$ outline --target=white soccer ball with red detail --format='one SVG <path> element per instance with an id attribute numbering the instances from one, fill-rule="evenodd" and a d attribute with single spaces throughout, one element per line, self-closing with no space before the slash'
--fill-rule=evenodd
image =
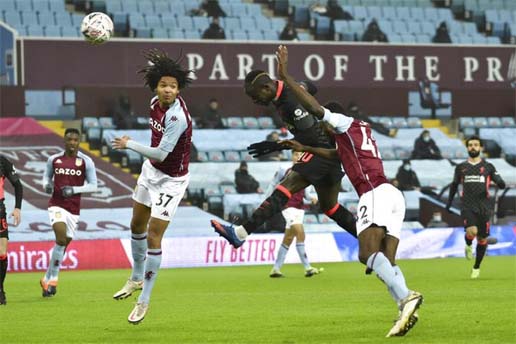
<path id="1" fill-rule="evenodd" d="M 113 23 L 111 19 L 107 14 L 100 12 L 94 12 L 85 16 L 81 24 L 81 31 L 83 35 L 88 42 L 92 44 L 101 44 L 105 42 L 111 38 L 114 32 L 114 27 Z"/>

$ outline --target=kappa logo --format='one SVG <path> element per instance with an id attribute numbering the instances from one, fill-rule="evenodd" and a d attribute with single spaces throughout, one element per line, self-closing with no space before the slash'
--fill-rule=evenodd
<path id="1" fill-rule="evenodd" d="M 145 278 L 146 280 L 150 280 L 153 277 L 154 273 L 153 271 L 147 271 L 145 274 Z"/>
<path id="2" fill-rule="evenodd" d="M 171 121 L 176 121 L 179 119 L 177 117 L 173 115 L 172 117 L 171 115 Z"/>
<path id="3" fill-rule="evenodd" d="M 164 211 L 160 214 L 163 216 L 169 217 L 169 214 L 167 210 Z"/>

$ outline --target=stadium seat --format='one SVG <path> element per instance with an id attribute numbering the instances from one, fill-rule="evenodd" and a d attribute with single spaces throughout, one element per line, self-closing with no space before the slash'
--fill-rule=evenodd
<path id="1" fill-rule="evenodd" d="M 413 128 L 421 128 L 422 126 L 421 120 L 417 117 L 409 117 L 407 120 L 408 127 Z"/>
<path id="2" fill-rule="evenodd" d="M 392 118 L 392 123 L 394 128 L 407 128 L 408 126 L 407 119 L 404 117 L 396 117 Z"/>
<path id="3" fill-rule="evenodd" d="M 241 157 L 241 161 L 244 161 L 249 162 L 254 160 L 254 158 L 250 155 L 249 155 L 247 151 L 241 151 L 240 153 Z"/>
<path id="4" fill-rule="evenodd" d="M 5 11 L 11 12 L 15 12 L 16 10 L 15 2 L 13 1 L 0 1 L 0 12 Z"/>
<path id="5" fill-rule="evenodd" d="M 238 30 L 237 31 L 241 29 L 240 24 L 239 18 L 227 17 L 223 18 L 221 18 L 220 22 L 222 27 L 224 28 L 226 32 L 226 36 L 228 36 L 227 33 L 227 31 L 236 30 Z"/>
<path id="6" fill-rule="evenodd" d="M 153 38 L 164 39 L 169 38 L 168 31 L 167 29 L 163 28 L 155 28 L 153 29 L 152 30 L 152 36 Z"/>
<path id="7" fill-rule="evenodd" d="M 206 162 L 210 159 L 208 159 L 208 155 L 207 152 L 198 152 L 198 160 L 201 162 Z"/>
<path id="8" fill-rule="evenodd" d="M 223 152 L 219 151 L 210 151 L 212 152 L 207 152 L 208 156 L 208 160 L 214 162 L 221 162 L 225 161 L 224 157 Z"/>
<path id="9" fill-rule="evenodd" d="M 27 11 L 28 12 L 29 12 L 33 10 L 31 1 L 18 1 L 20 0 L 16 1 L 16 9 L 21 12 Z M 6 0 L 2 0 L 4 1 Z"/>
<path id="10" fill-rule="evenodd" d="M 263 30 L 263 39 L 266 40 L 278 40 L 279 38 L 279 36 L 277 32 L 273 30 Z"/>
<path id="11" fill-rule="evenodd" d="M 259 30 L 271 30 L 272 28 L 272 23 L 270 19 L 262 16 L 260 16 L 254 18 L 256 23 L 256 28 Z"/>
<path id="12" fill-rule="evenodd" d="M 399 149 L 395 149 L 395 155 L 397 160 L 401 160 L 410 158 L 411 152 L 411 150 L 404 148 L 397 148 Z"/>
<path id="13" fill-rule="evenodd" d="M 45 26 L 44 28 L 44 32 L 45 36 L 50 37 L 60 37 L 61 35 L 61 28 L 62 27 L 53 25 L 51 26 Z"/>
<path id="14" fill-rule="evenodd" d="M 272 118 L 270 117 L 263 116 L 258 118 L 258 123 L 260 128 L 265 129 L 272 129 L 276 128 Z"/>
<path id="15" fill-rule="evenodd" d="M 25 26 L 26 25 L 30 26 L 37 25 L 38 21 L 38 18 L 36 13 L 32 11 L 28 12 L 29 11 L 22 11 L 21 13 L 20 11 L 22 22 Z"/>
<path id="16" fill-rule="evenodd" d="M 201 38 L 201 33 L 195 30 L 191 31 L 185 30 L 184 35 L 186 40 L 187 39 L 191 39 L 196 40 Z"/>
<path id="17" fill-rule="evenodd" d="M 230 34 L 231 39 L 238 40 L 248 40 L 248 38 L 247 33 L 239 30 L 237 31 L 231 31 Z"/>
<path id="18" fill-rule="evenodd" d="M 240 154 L 238 151 L 228 151 L 224 152 L 225 161 L 232 162 L 237 162 L 241 161 Z"/>
<path id="19" fill-rule="evenodd" d="M 255 30 L 256 29 L 256 25 L 254 19 L 249 17 L 244 17 L 240 18 L 240 27 L 244 30 L 248 31 L 250 34 L 250 32 Z"/>
<path id="20" fill-rule="evenodd" d="M 72 26 L 71 18 L 70 13 L 66 12 L 56 12 L 54 16 L 56 25 L 59 25 L 64 27 L 68 26 Z"/>
<path id="21" fill-rule="evenodd" d="M 161 15 L 161 17 L 162 23 L 164 28 L 170 29 L 174 29 L 178 27 L 177 21 L 176 17 L 169 13 L 165 13 Z"/>
<path id="22" fill-rule="evenodd" d="M 155 14 L 146 14 L 145 17 L 145 21 L 147 28 L 151 29 L 156 28 L 161 28 L 162 26 L 161 17 Z"/>
<path id="23" fill-rule="evenodd" d="M 186 16 L 181 16 L 177 18 L 177 23 L 178 27 L 186 32 L 191 31 L 194 29 L 192 17 Z"/>
<path id="24" fill-rule="evenodd" d="M 515 127 L 515 121 L 514 117 L 505 116 L 507 117 L 501 117 L 502 125 L 505 128 L 510 128 Z"/>
<path id="25" fill-rule="evenodd" d="M 245 117 L 241 120 L 243 120 L 243 127 L 247 129 L 257 129 L 259 128 L 259 124 L 257 119 L 254 117 Z"/>
<path id="26" fill-rule="evenodd" d="M 331 29 L 331 19 L 327 17 L 320 16 L 316 21 L 315 34 L 315 39 L 318 40 L 326 40 L 330 38 L 329 36 Z"/>
<path id="27" fill-rule="evenodd" d="M 120 1 L 118 0 L 110 0 L 106 2 L 106 12 L 111 15 L 118 12 L 122 12 L 122 6 Z"/>
<path id="28" fill-rule="evenodd" d="M 488 117 L 487 120 L 487 126 L 493 128 L 503 127 L 502 126 L 502 122 L 500 118 L 498 117 Z"/>
<path id="29" fill-rule="evenodd" d="M 282 31 L 286 24 L 286 20 L 283 18 L 271 18 L 270 21 L 271 25 L 271 29 L 280 32 Z"/>
<path id="30" fill-rule="evenodd" d="M 42 27 L 38 25 L 28 25 L 26 30 L 26 34 L 29 36 L 36 36 L 40 37 L 44 36 L 44 34 L 43 27 Z"/>
<path id="31" fill-rule="evenodd" d="M 395 160 L 396 158 L 396 156 L 394 150 L 389 147 L 383 147 L 385 148 L 380 148 L 380 152 L 383 160 Z M 376 134 L 375 137 L 377 136 Z"/>
<path id="32" fill-rule="evenodd" d="M 170 9 L 170 3 L 166 1 L 156 1 L 158 2 L 154 2 L 154 12 L 157 14 L 162 14 L 169 13 Z"/>
<path id="33" fill-rule="evenodd" d="M 305 214 L 303 222 L 306 224 L 318 224 L 319 222 L 318 218 L 316 214 Z"/>
<path id="34" fill-rule="evenodd" d="M 193 25 L 196 30 L 200 30 L 204 31 L 205 30 L 209 27 L 210 23 L 209 19 L 207 17 L 199 16 L 195 16 L 191 18 L 193 19 Z"/>
<path id="35" fill-rule="evenodd" d="M 235 194 L 237 193 L 236 188 L 233 182 L 221 182 L 219 185 L 219 189 L 221 194 Z"/>
<path id="36" fill-rule="evenodd" d="M 154 13 L 154 7 L 153 2 L 152 2 L 148 0 L 139 0 L 137 4 L 138 4 L 138 10 L 140 13 L 149 14 L 150 14 Z"/>
<path id="37" fill-rule="evenodd" d="M 141 27 L 134 30 L 134 36 L 137 38 L 151 38 L 152 36 L 152 32 L 150 28 L 145 28 Z"/>
<path id="38" fill-rule="evenodd" d="M 324 224 L 329 224 L 334 223 L 334 221 L 326 215 L 324 214 L 320 214 L 319 219 L 319 223 Z"/>
<path id="39" fill-rule="evenodd" d="M 240 129 L 244 127 L 244 125 L 241 117 L 228 117 L 227 120 L 227 127 L 235 129 Z"/>
<path id="40" fill-rule="evenodd" d="M 102 129 L 115 129 L 116 127 L 113 120 L 113 117 L 109 117 L 105 116 L 107 117 L 98 117 L 99 125 Z"/>
<path id="41" fill-rule="evenodd" d="M 62 27 L 61 28 L 61 33 L 63 37 L 80 37 L 81 35 L 78 28 L 77 28 L 73 26 L 64 26 Z"/>
<path id="42" fill-rule="evenodd" d="M 297 6 L 294 8 L 293 19 L 295 27 L 300 28 L 307 28 L 309 25 L 310 16 L 308 7 L 301 6 Z"/>
<path id="43" fill-rule="evenodd" d="M 86 139 L 89 144 L 91 149 L 99 150 L 101 147 L 101 137 L 102 129 L 99 127 L 89 127 L 86 131 Z"/>
<path id="44" fill-rule="evenodd" d="M 474 121 L 474 126 L 477 128 L 481 128 L 488 127 L 487 119 L 484 117 L 476 117 L 472 120 Z"/>

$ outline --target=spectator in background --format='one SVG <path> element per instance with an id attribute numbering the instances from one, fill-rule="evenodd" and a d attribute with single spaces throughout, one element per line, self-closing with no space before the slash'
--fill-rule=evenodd
<path id="1" fill-rule="evenodd" d="M 209 27 L 205 30 L 202 36 L 203 39 L 226 39 L 226 37 L 224 29 L 219 25 L 219 21 L 218 17 L 213 17 L 212 22 Z"/>
<path id="2" fill-rule="evenodd" d="M 414 149 L 411 156 L 411 159 L 442 159 L 441 153 L 434 140 L 432 139 L 428 130 L 423 130 L 419 137 L 415 140 Z"/>
<path id="3" fill-rule="evenodd" d="M 201 4 L 199 8 L 191 11 L 191 15 L 198 16 L 217 17 L 226 17 L 226 14 L 222 9 L 219 4 L 218 0 L 204 0 Z"/>
<path id="4" fill-rule="evenodd" d="M 326 9 L 326 13 L 324 15 L 334 20 L 352 20 L 354 19 L 352 15 L 348 12 L 343 9 L 339 4 L 337 0 L 328 0 L 327 3 Z"/>
<path id="5" fill-rule="evenodd" d="M 447 223 L 442 220 L 442 216 L 441 212 L 437 211 L 435 212 L 434 212 L 431 219 L 428 223 L 426 227 L 429 228 L 445 228 L 449 226 Z"/>
<path id="6" fill-rule="evenodd" d="M 447 26 L 446 22 L 442 21 L 436 30 L 436 34 L 434 36 L 432 40 L 433 43 L 452 43 Z"/>
<path id="7" fill-rule="evenodd" d="M 292 21 L 288 21 L 285 26 L 283 30 L 280 34 L 279 39 L 282 40 L 290 41 L 295 40 L 299 40 L 296 29 L 293 22 Z"/>
<path id="8" fill-rule="evenodd" d="M 132 110 L 128 95 L 120 95 L 117 102 L 114 107 L 113 112 L 113 119 L 117 129 L 133 129 L 136 123 L 136 119 Z"/>
<path id="9" fill-rule="evenodd" d="M 276 151 L 268 154 L 263 155 L 259 157 L 258 158 L 259 161 L 279 161 L 284 160 L 284 156 L 281 151 Z M 268 141 L 275 142 L 280 141 L 280 137 L 278 131 L 274 131 L 267 135 L 266 140 Z"/>
<path id="10" fill-rule="evenodd" d="M 388 42 L 387 36 L 381 30 L 375 18 L 368 25 L 362 37 L 362 41 L 369 42 Z"/>
<path id="11" fill-rule="evenodd" d="M 410 160 L 404 159 L 402 165 L 400 166 L 396 175 L 396 178 L 398 185 L 395 186 L 401 191 L 405 191 L 420 190 L 420 183 L 416 174 L 411 168 Z"/>
<path id="12" fill-rule="evenodd" d="M 222 117 L 219 110 L 219 103 L 217 99 L 213 98 L 208 101 L 209 102 L 206 108 L 201 112 L 201 115 L 198 119 L 198 123 L 197 123 L 200 128 L 207 129 L 221 129 L 225 127 L 222 121 Z"/>
<path id="13" fill-rule="evenodd" d="M 235 182 L 236 188 L 238 193 L 244 194 L 251 193 L 261 193 L 263 192 L 259 185 L 259 183 L 254 177 L 249 174 L 247 162 L 242 161 L 239 168 L 235 172 Z"/>

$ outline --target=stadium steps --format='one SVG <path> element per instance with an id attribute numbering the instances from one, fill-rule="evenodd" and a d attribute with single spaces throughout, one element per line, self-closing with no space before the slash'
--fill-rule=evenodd
<path id="1" fill-rule="evenodd" d="M 421 121 L 423 129 L 424 128 L 436 128 L 440 129 L 443 133 L 452 138 L 456 138 L 458 136 L 457 135 L 450 132 L 450 128 L 446 125 L 444 125 L 440 119 L 422 119 Z"/>
<path id="2" fill-rule="evenodd" d="M 71 123 L 65 125 L 65 121 L 55 120 L 41 121 L 40 119 L 39 123 L 43 126 L 49 129 L 58 135 L 64 138 L 64 127 L 77 127 L 77 125 Z M 102 157 L 100 150 L 96 150 L 90 149 L 90 146 L 88 142 L 80 142 L 80 148 L 85 151 L 89 154 L 97 157 L 111 164 L 121 170 L 127 173 L 131 173 L 129 168 L 125 168 L 121 167 L 120 163 L 114 163 L 110 161 L 108 157 Z M 131 174 L 136 178 L 138 177 L 138 174 Z M 80 130 L 80 123 L 79 121 L 78 129 Z"/>

